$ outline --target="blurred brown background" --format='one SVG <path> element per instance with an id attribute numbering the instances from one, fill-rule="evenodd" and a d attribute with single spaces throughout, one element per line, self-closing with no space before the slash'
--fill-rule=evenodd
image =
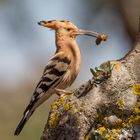
<path id="1" fill-rule="evenodd" d="M 50 105 L 54 97 L 41 106 L 34 114 L 21 133 L 18 137 L 13 136 L 14 131 L 22 116 L 24 110 L 29 101 L 35 87 L 49 58 L 53 55 L 55 51 L 54 32 L 50 31 L 46 28 L 41 27 L 37 25 L 37 22 L 41 20 L 64 19 L 71 21 L 80 28 L 96 31 L 100 33 L 104 33 L 109 35 L 108 41 L 102 43 L 97 47 L 93 38 L 83 36 L 76 38 L 80 47 L 83 58 L 83 64 L 79 75 L 72 87 L 73 88 L 83 83 L 91 77 L 89 70 L 89 68 L 97 66 L 107 60 L 118 59 L 122 57 L 131 49 L 138 27 L 138 23 L 140 12 L 140 0 L 120 0 L 116 1 L 112 0 L 71 0 L 67 1 L 63 0 L 42 0 L 38 1 L 28 0 L 21 1 L 17 0 L 0 0 L 0 72 L 0 139 L 7 140 L 19 140 L 28 139 L 39 140 L 45 125 Z"/>

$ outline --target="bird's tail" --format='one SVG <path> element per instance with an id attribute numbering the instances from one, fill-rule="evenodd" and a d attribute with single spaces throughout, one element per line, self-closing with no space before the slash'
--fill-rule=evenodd
<path id="1" fill-rule="evenodd" d="M 14 135 L 17 135 L 18 136 L 22 130 L 24 126 L 29 119 L 33 113 L 35 111 L 28 110 L 24 113 L 23 117 L 17 127 L 15 131 Z"/>

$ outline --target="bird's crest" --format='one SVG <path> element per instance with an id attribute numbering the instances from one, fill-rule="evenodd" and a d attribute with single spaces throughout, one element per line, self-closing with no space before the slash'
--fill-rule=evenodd
<path id="1" fill-rule="evenodd" d="M 77 30 L 78 29 L 75 25 L 68 21 L 64 20 L 52 20 L 48 21 L 42 21 L 38 22 L 39 25 L 50 28 L 55 30 L 62 27 L 64 28 L 68 28 L 68 27 L 74 30 Z"/>

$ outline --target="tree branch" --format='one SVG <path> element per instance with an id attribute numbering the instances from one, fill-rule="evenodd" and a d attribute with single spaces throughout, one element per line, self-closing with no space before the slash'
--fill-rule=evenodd
<path id="1" fill-rule="evenodd" d="M 89 139 L 86 137 L 90 137 L 91 132 L 93 132 L 93 128 L 101 133 L 100 130 L 101 127 L 107 128 L 109 130 L 121 128 L 120 137 L 122 137 L 123 128 L 127 128 L 131 126 L 136 126 L 137 128 L 140 123 L 136 123 L 136 121 L 130 123 L 132 117 L 134 121 L 138 116 L 134 111 L 137 107 L 140 100 L 139 91 L 134 94 L 135 90 L 135 87 L 140 90 L 139 88 L 140 80 L 140 29 L 137 37 L 136 42 L 132 50 L 123 58 L 119 60 L 114 61 L 110 61 L 110 65 L 115 65 L 111 71 L 111 76 L 104 75 L 109 72 L 105 69 L 108 67 L 108 62 L 101 65 L 102 70 L 96 71 L 92 79 L 85 83 L 81 87 L 74 91 L 74 94 L 69 96 L 64 96 L 55 101 L 52 105 L 48 120 L 43 133 L 41 140 L 78 140 Z M 131 136 L 137 138 L 140 132 L 136 134 Z M 140 119 L 137 121 L 140 122 Z M 97 77 L 95 76 L 97 73 Z"/>

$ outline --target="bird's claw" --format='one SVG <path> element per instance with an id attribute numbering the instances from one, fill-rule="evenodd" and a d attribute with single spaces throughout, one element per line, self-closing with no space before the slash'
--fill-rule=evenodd
<path id="1" fill-rule="evenodd" d="M 61 96 L 66 95 L 70 95 L 74 92 L 70 91 L 61 89 L 55 88 L 56 92 L 57 90 L 57 95 Z"/>

